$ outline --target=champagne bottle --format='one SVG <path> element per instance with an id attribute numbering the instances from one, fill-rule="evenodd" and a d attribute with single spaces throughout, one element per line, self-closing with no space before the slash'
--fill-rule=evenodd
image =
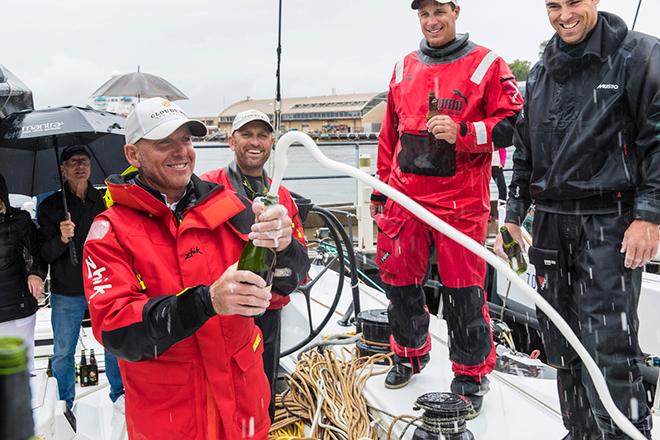
<path id="1" fill-rule="evenodd" d="M 506 226 L 503 225 L 500 229 L 502 235 L 504 252 L 506 253 L 511 267 L 516 273 L 520 275 L 526 272 L 527 268 L 527 264 L 522 252 L 522 250 L 519 244 L 511 235 Z"/>
<path id="2" fill-rule="evenodd" d="M 432 117 L 439 115 L 438 104 L 438 100 L 434 92 L 429 92 L 428 99 L 428 112 L 426 118 L 427 123 Z M 429 131 L 429 136 L 431 145 L 437 145 L 438 141 L 433 134 Z"/>
<path id="3" fill-rule="evenodd" d="M 257 247 L 250 239 L 243 249 L 238 264 L 238 270 L 245 270 L 250 271 L 258 275 L 264 279 L 268 289 L 272 286 L 273 272 L 275 264 L 276 256 L 275 250 L 271 248 Z M 266 207 L 277 204 L 279 200 L 277 196 L 265 195 L 254 200 L 263 203 Z M 264 313 L 255 316 L 260 316 Z"/>
<path id="4" fill-rule="evenodd" d="M 92 386 L 98 385 L 98 366 L 95 357 L 94 349 L 91 349 L 89 362 L 88 369 L 89 385 Z"/>
<path id="5" fill-rule="evenodd" d="M 0 337 L 0 438 L 4 440 L 25 440 L 34 438 L 34 427 L 32 415 L 29 379 L 27 364 L 26 347 L 21 339 L 13 337 Z"/>
<path id="6" fill-rule="evenodd" d="M 89 386 L 89 374 L 87 362 L 85 354 L 85 349 L 81 349 L 81 357 L 79 369 L 80 384 L 82 388 L 83 387 Z"/>

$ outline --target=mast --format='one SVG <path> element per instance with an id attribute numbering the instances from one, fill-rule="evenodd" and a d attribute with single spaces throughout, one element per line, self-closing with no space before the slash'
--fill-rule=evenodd
<path id="1" fill-rule="evenodd" d="M 277 55 L 276 85 L 276 91 L 274 107 L 274 124 L 276 140 L 282 135 L 281 119 L 281 69 L 280 71 L 281 63 L 281 57 L 282 47 L 281 43 L 282 23 L 282 0 L 279 0 L 278 38 Z"/>

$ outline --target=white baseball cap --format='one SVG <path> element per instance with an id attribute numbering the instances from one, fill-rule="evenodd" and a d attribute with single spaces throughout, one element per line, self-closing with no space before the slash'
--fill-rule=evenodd
<path id="1" fill-rule="evenodd" d="M 127 144 L 133 144 L 141 139 L 158 140 L 166 138 L 183 125 L 187 124 L 193 136 L 204 136 L 208 133 L 207 128 L 201 121 L 189 119 L 183 110 L 176 104 L 168 100 L 158 97 L 145 100 L 137 103 L 134 109 L 127 117 L 125 135 Z"/>
<path id="2" fill-rule="evenodd" d="M 447 3 L 452 3 L 456 6 L 458 6 L 458 0 L 434 0 L 438 3 L 444 4 Z M 419 9 L 420 5 L 423 1 L 424 0 L 413 0 L 411 6 L 412 9 Z"/>
<path id="3" fill-rule="evenodd" d="M 268 116 L 264 113 L 258 110 L 254 109 L 250 109 L 245 111 L 239 112 L 235 117 L 232 124 L 232 133 L 239 129 L 248 123 L 254 121 L 261 121 L 265 123 L 272 132 L 274 132 L 274 129 L 272 125 Z"/>

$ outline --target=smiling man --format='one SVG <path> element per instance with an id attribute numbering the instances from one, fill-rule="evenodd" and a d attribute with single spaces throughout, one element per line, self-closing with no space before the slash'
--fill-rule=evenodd
<path id="1" fill-rule="evenodd" d="M 619 409 L 649 438 L 652 423 L 639 366 L 644 361 L 637 337 L 639 324 L 637 314 L 643 267 L 656 253 L 659 241 L 660 203 L 660 43 L 657 38 L 629 30 L 620 17 L 597 10 L 598 0 L 546 0 L 547 16 L 556 33 L 550 41 L 541 60 L 532 69 L 527 81 L 525 109 L 516 126 L 514 168 L 507 207 L 506 226 L 521 245 L 520 225 L 530 204 L 536 202 L 533 230 L 533 245 L 529 250 L 529 260 L 535 266 L 540 294 L 564 317 L 603 372 L 610 392 Z M 628 438 L 615 426 L 605 410 L 579 357 L 544 314 L 537 310 L 547 361 L 557 368 L 557 381 L 563 419 L 570 440 L 621 439 Z M 497 253 L 504 258 L 500 235 L 496 244 Z"/>
<path id="2" fill-rule="evenodd" d="M 513 76 L 504 60 L 488 49 L 471 42 L 467 34 L 457 34 L 456 26 L 461 10 L 456 0 L 414 0 L 411 5 L 417 13 L 423 38 L 418 49 L 397 63 L 390 84 L 386 112 L 379 137 L 377 170 L 380 180 L 408 195 L 440 218 L 481 243 L 485 242 L 490 206 L 489 186 L 493 150 L 511 145 L 514 119 L 522 106 L 522 99 Z M 380 272 L 390 301 L 388 317 L 392 332 L 391 347 L 396 355 L 394 365 L 386 377 L 385 387 L 402 388 L 428 363 L 431 346 L 428 330 L 429 319 L 423 290 L 431 245 L 435 244 L 442 287 L 443 315 L 448 324 L 450 339 L 450 356 L 455 375 L 450 389 L 471 399 L 477 416 L 488 387 L 487 375 L 496 364 L 484 289 L 486 266 L 482 260 L 425 224 L 392 201 L 375 192 L 372 196 L 372 212 L 379 227 L 377 253 Z"/>
<path id="3" fill-rule="evenodd" d="M 189 119 L 175 103 L 159 98 L 139 102 L 127 119 L 125 157 L 137 172 L 107 178 L 108 189 L 114 204 L 96 219 L 88 235 L 84 250 L 85 289 L 95 334 L 108 350 L 116 354 L 125 380 L 126 396 L 126 416 L 129 438 L 190 439 L 266 439 L 270 423 L 267 412 L 270 394 L 262 363 L 263 336 L 251 317 L 263 313 L 272 298 L 264 280 L 253 272 L 237 270 L 236 263 L 247 240 L 252 239 L 256 245 L 273 248 L 277 251 L 277 269 L 286 274 L 273 280 L 273 288 L 284 294 L 290 293 L 306 273 L 307 257 L 305 247 L 291 237 L 291 220 L 281 204 L 264 211 L 263 205 L 247 202 L 223 186 L 200 180 L 193 172 L 196 158 L 191 136 L 205 136 L 206 128 L 201 122 Z"/>
<path id="4" fill-rule="evenodd" d="M 270 180 L 264 168 L 265 164 L 270 156 L 274 142 L 274 130 L 267 115 L 261 111 L 250 109 L 237 114 L 234 119 L 228 143 L 236 158 L 226 167 L 203 174 L 200 178 L 221 184 L 235 191 L 243 200 L 252 201 L 256 197 L 266 193 L 270 185 Z M 270 384 L 271 394 L 270 417 L 274 418 L 274 407 L 275 386 L 279 369 L 281 329 L 281 310 L 290 300 L 287 293 L 273 289 L 270 303 L 266 312 L 254 320 L 264 335 L 264 347 L 263 358 L 265 372 Z M 284 185 L 280 185 L 278 193 L 280 204 L 285 207 L 292 220 L 292 233 L 302 246 L 306 246 L 301 220 L 298 214 L 298 209 L 291 195 Z M 251 218 L 246 221 L 251 224 L 255 219 Z M 283 272 L 276 272 L 275 276 L 281 276 Z"/>

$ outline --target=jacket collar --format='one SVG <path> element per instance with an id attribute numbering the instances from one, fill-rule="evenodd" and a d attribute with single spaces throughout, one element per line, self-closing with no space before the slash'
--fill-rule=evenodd
<path id="1" fill-rule="evenodd" d="M 214 228 L 228 219 L 232 225 L 246 240 L 254 220 L 250 202 L 244 197 L 237 197 L 232 191 L 223 191 L 224 185 L 203 181 L 193 174 L 186 193 L 177 206 L 177 211 L 181 210 L 177 217 L 181 220 L 184 210 L 196 206 L 200 206 L 200 216 L 203 220 L 206 227 Z M 169 216 L 171 212 L 159 192 L 138 181 L 136 172 L 122 176 L 118 175 L 110 176 L 106 181 L 113 204 L 121 205 L 157 217 Z M 209 199 L 211 203 L 204 203 Z"/>
<path id="2" fill-rule="evenodd" d="M 84 200 L 89 200 L 93 202 L 100 200 L 101 196 L 98 190 L 88 181 L 87 184 L 87 188 Z M 64 189 L 67 199 L 72 200 L 80 200 L 77 195 L 72 192 L 70 187 L 66 181 L 64 183 Z"/>
<path id="3" fill-rule="evenodd" d="M 440 47 L 431 47 L 426 39 L 422 39 L 420 43 L 420 50 L 423 54 L 433 58 L 440 59 L 449 57 L 463 49 L 468 45 L 469 39 L 469 33 L 460 34 L 452 41 Z"/>
<path id="4" fill-rule="evenodd" d="M 164 215 L 170 212 L 170 208 L 168 207 L 162 194 L 158 191 L 152 188 L 139 179 L 137 171 L 124 175 L 111 175 L 106 181 L 113 204 L 123 205 L 136 210 L 143 211 L 151 215 L 160 216 Z M 177 208 L 182 210 L 189 207 L 194 204 L 200 202 L 205 198 L 216 188 L 222 186 L 203 181 L 193 174 L 184 195 L 177 206 Z"/>
<path id="5" fill-rule="evenodd" d="M 251 207 L 252 203 L 243 184 L 243 175 L 234 159 L 225 169 L 230 183 L 232 187 L 243 203 L 246 209 L 236 215 L 230 219 L 230 223 L 234 226 L 236 230 L 244 234 L 249 234 L 252 225 L 256 221 Z M 264 180 L 268 182 L 268 177 L 264 168 L 263 173 Z"/>
<path id="6" fill-rule="evenodd" d="M 628 32 L 625 22 L 619 17 L 613 14 L 605 12 L 599 12 L 596 26 L 585 41 L 575 46 L 566 45 L 557 34 L 553 36 L 543 54 L 543 62 L 553 80 L 562 83 L 579 71 L 586 65 L 596 62 L 605 62 L 620 46 Z"/>

